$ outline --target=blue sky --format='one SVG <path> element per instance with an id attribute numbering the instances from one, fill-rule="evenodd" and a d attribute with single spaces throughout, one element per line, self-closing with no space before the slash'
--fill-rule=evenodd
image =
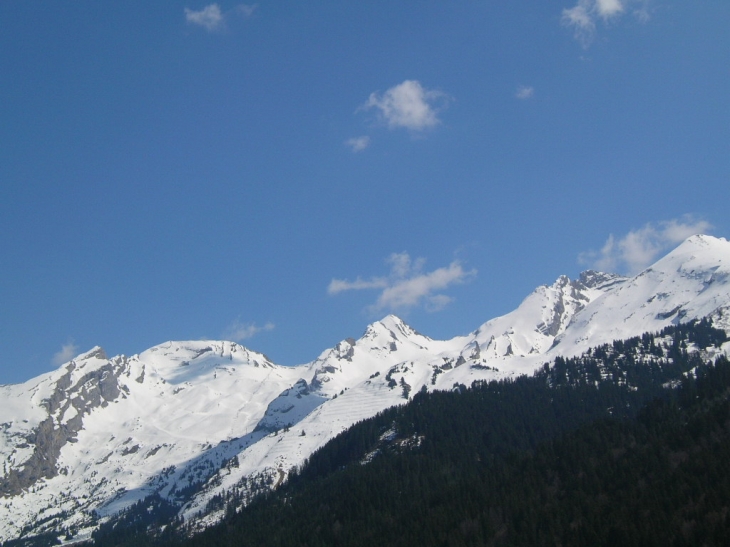
<path id="1" fill-rule="evenodd" d="M 490 318 L 511 311 L 536 286 L 594 266 L 623 273 L 637 271 L 694 231 L 729 237 L 728 207 L 730 164 L 730 4 L 725 0 L 552 0 L 547 2 L 431 1 L 200 3 L 184 2 L 47 2 L 10 0 L 0 3 L 0 234 L 0 383 L 19 382 L 51 369 L 73 354 L 99 344 L 110 354 L 130 355 L 170 339 L 232 338 L 284 365 L 310 361 L 343 338 L 360 336 L 367 324 L 393 312 L 434 339 L 466 334 Z"/>

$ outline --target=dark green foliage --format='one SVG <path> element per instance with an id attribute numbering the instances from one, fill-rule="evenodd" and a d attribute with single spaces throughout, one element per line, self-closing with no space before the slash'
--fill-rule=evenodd
<path id="1" fill-rule="evenodd" d="M 724 357 L 707 364 L 687 348 L 716 346 L 727 340 L 725 333 L 702 321 L 598 347 L 577 358 L 557 359 L 532 376 L 497 382 L 475 382 L 471 389 L 416 394 L 408 404 L 388 410 L 345 431 L 321 449 L 277 491 L 259 496 L 240 512 L 230 511 L 224 522 L 185 542 L 191 546 L 263 546 L 390 545 L 395 546 L 538 545 L 725 545 L 730 534 L 730 362 Z"/>
<path id="2" fill-rule="evenodd" d="M 133 545 L 140 547 L 164 542 L 171 539 L 175 525 L 179 524 L 176 519 L 178 508 L 157 495 L 152 495 L 134 504 L 118 518 L 101 525 L 93 535 L 94 544 L 98 546 Z M 168 529 L 167 535 L 163 533 L 164 529 Z"/>
<path id="3" fill-rule="evenodd" d="M 400 384 L 402 388 L 402 395 L 404 399 L 408 400 L 411 389 L 411 386 L 407 383 L 405 381 L 403 377 L 401 377 Z"/>

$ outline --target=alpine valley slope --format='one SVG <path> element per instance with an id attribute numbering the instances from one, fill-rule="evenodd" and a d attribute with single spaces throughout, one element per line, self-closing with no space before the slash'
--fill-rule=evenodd
<path id="1" fill-rule="evenodd" d="M 730 241 L 708 236 L 693 236 L 652 266 L 632 278 L 590 271 L 574 281 L 562 276 L 553 285 L 538 287 L 515 311 L 481 325 L 474 333 L 445 341 L 431 340 L 392 315 L 368 326 L 362 338 L 344 340 L 312 362 L 294 367 L 277 366 L 264 356 L 231 342 L 208 341 L 168 342 L 131 357 L 106 357 L 100 347 L 83 354 L 56 370 L 21 384 L 0 386 L 0 496 L 0 541 L 48 532 L 64 536 L 69 530 L 77 540 L 87 536 L 100 521 L 154 493 L 179 507 L 180 516 L 202 528 L 223 517 L 209 502 L 226 491 L 277 486 L 293 466 L 300 465 L 311 453 L 346 428 L 404 400 L 420 389 L 449 389 L 481 380 L 529 373 L 558 356 L 575 356 L 593 346 L 694 319 L 711 317 L 716 327 L 730 329 Z"/>

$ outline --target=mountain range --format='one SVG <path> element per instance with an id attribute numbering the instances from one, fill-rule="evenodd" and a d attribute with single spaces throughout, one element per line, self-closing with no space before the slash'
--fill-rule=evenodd
<path id="1" fill-rule="evenodd" d="M 467 335 L 439 342 L 419 333 L 392 314 L 368 326 L 361 338 L 344 340 L 309 363 L 285 368 L 236 343 L 223 341 L 183 341 L 162 343 L 137 355 L 108 357 L 98 346 L 54 370 L 21 384 L 0 386 L 0 496 L 0 540 L 74 530 L 75 540 L 84 539 L 102 522 L 154 493 L 177 508 L 178 516 L 200 530 L 223 518 L 224 509 L 211 509 L 210 501 L 226 492 L 251 493 L 278 486 L 317 449 L 354 424 L 409 399 L 422 390 L 454 390 L 481 380 L 501 379 L 529 374 L 558 357 L 574 357 L 593 347 L 695 319 L 710 318 L 716 327 L 730 331 L 730 241 L 698 234 L 633 278 L 587 270 L 576 281 L 563 276 L 552 284 L 536 288 L 512 313 L 490 320 Z"/>

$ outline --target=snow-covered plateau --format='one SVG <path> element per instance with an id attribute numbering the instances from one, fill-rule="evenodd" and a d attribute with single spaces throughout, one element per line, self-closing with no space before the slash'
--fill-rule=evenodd
<path id="1" fill-rule="evenodd" d="M 529 373 L 555 357 L 577 355 L 591 347 L 693 319 L 711 317 L 718 328 L 730 329 L 730 241 L 708 236 L 694 236 L 634 278 L 589 271 L 575 281 L 562 276 L 550 286 L 540 286 L 511 313 L 488 321 L 470 334 L 445 341 L 431 340 L 391 315 L 368 326 L 361 338 L 344 340 L 312 362 L 294 367 L 277 366 L 265 356 L 228 341 L 165 342 L 138 355 L 109 357 L 97 346 L 55 370 L 21 384 L 0 386 L 0 541 L 47 532 L 85 538 L 99 522 L 153 493 L 179 506 L 180 516 L 201 528 L 221 518 L 221 510 L 210 509 L 210 500 L 229 490 L 244 490 L 257 481 L 276 486 L 317 448 L 354 423 L 401 403 L 421 389 L 446 390 L 473 382 Z"/>

